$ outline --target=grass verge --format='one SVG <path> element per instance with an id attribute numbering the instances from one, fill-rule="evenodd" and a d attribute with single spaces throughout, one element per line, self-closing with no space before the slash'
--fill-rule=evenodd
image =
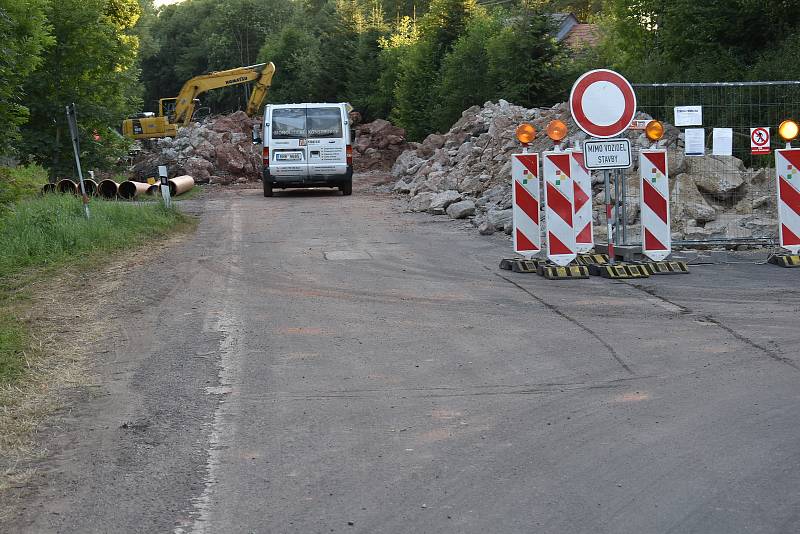
<path id="1" fill-rule="evenodd" d="M 58 391 L 80 384 L 84 379 L 82 345 L 91 340 L 90 328 L 81 328 L 78 337 L 74 325 L 91 316 L 92 294 L 114 291 L 112 286 L 86 288 L 87 272 L 98 268 L 113 269 L 112 260 L 127 262 L 134 252 L 137 260 L 143 260 L 171 235 L 193 228 L 194 220 L 175 209 L 166 209 L 161 204 L 91 201 L 91 220 L 85 220 L 80 200 L 70 195 L 47 195 L 20 201 L 0 215 L 0 495 L 9 487 L 24 483 L 26 476 L 26 461 L 43 453 L 33 442 L 32 438 L 41 421 L 58 406 Z M 0 525 L 6 514 L 0 505 Z"/>
<path id="2" fill-rule="evenodd" d="M 129 248 L 169 233 L 179 226 L 186 224 L 188 219 L 177 210 L 164 208 L 162 204 L 158 203 L 144 205 L 119 202 L 94 201 L 90 205 L 91 217 L 88 221 L 84 216 L 81 201 L 70 195 L 46 195 L 40 197 L 19 202 L 12 211 L 0 217 L 0 283 L 13 279 L 26 269 L 54 267 L 66 262 L 80 261 L 106 253 Z"/>
<path id="3" fill-rule="evenodd" d="M 13 208 L 0 215 L 0 309 L 4 310 L 0 315 L 0 385 L 8 383 L 19 377 L 25 367 L 24 360 L 27 346 L 25 329 L 15 314 L 9 312 L 24 296 L 24 287 L 38 277 L 46 276 L 60 267 L 71 265 L 85 265 L 118 250 L 129 249 L 147 241 L 163 236 L 188 223 L 189 219 L 174 209 L 165 209 L 162 204 L 142 205 L 99 201 L 91 203 L 91 219 L 85 219 L 80 200 L 68 195 L 48 195 L 20 201 Z"/>

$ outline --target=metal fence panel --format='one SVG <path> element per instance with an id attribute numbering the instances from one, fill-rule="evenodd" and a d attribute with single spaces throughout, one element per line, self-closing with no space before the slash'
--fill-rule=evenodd
<path id="1" fill-rule="evenodd" d="M 670 167 L 673 238 L 676 244 L 773 243 L 777 238 L 777 214 L 775 197 L 774 154 L 755 156 L 750 153 L 750 127 L 770 127 L 772 151 L 783 146 L 777 135 L 777 126 L 783 119 L 800 117 L 800 81 L 774 82 L 635 84 L 639 111 L 667 124 L 674 123 L 674 106 L 700 105 L 703 109 L 703 123 L 706 139 L 706 157 L 684 157 L 683 127 L 666 143 L 671 152 Z M 619 197 L 625 200 L 618 211 L 621 220 L 624 211 L 628 222 L 620 230 L 619 241 L 634 244 L 641 242 L 638 214 L 639 198 L 638 171 L 635 167 L 621 177 Z M 712 156 L 712 128 L 733 128 L 733 156 Z M 638 154 L 634 154 L 634 161 L 638 162 Z"/>

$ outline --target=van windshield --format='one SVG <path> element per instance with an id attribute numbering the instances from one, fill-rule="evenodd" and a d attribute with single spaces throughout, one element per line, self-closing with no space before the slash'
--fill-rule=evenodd
<path id="1" fill-rule="evenodd" d="M 279 108 L 272 111 L 272 139 L 324 138 L 339 138 L 343 136 L 343 130 L 341 112 L 339 108 Z"/>

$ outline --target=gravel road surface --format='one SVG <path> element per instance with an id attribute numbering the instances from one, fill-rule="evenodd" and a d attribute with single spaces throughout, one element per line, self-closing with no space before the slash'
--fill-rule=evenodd
<path id="1" fill-rule="evenodd" d="M 96 348 L 98 386 L 81 391 L 47 431 L 51 454 L 11 531 L 29 533 L 502 533 L 778 533 L 800 531 L 800 271 L 765 265 L 694 266 L 690 275 L 654 277 L 643 281 L 576 280 L 560 282 L 498 270 L 498 262 L 511 248 L 504 236 L 483 237 L 448 218 L 402 212 L 402 202 L 362 184 L 351 198 L 323 191 L 279 193 L 268 200 L 256 189 L 224 190 L 192 202 L 201 219 L 197 234 L 130 275 L 130 282 L 102 308 L 110 323 L 108 338 Z"/>

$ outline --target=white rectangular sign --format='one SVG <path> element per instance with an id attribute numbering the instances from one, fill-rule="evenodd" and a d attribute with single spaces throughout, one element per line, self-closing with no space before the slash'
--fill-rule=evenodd
<path id="1" fill-rule="evenodd" d="M 685 136 L 684 140 L 685 144 L 685 156 L 705 156 L 705 130 L 702 128 L 687 128 L 685 131 Z"/>
<path id="2" fill-rule="evenodd" d="M 712 155 L 731 156 L 732 154 L 733 130 L 730 128 L 714 128 L 712 138 Z"/>
<path id="3" fill-rule="evenodd" d="M 674 126 L 702 126 L 702 106 L 676 106 L 674 109 Z"/>
<path id="4" fill-rule="evenodd" d="M 584 161 L 586 169 L 610 169 L 629 168 L 632 164 L 631 149 L 630 140 L 623 138 L 599 140 L 590 140 L 584 142 Z"/>

